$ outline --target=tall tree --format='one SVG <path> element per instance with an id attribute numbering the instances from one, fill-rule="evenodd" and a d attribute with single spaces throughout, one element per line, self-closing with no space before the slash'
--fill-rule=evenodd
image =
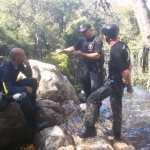
<path id="1" fill-rule="evenodd" d="M 146 0 L 132 0 L 132 4 L 136 18 L 137 18 L 138 24 L 143 37 L 144 44 L 150 46 L 150 12 L 146 4 Z"/>

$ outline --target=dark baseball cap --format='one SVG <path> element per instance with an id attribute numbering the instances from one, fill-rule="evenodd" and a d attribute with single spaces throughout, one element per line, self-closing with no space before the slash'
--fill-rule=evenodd
<path id="1" fill-rule="evenodd" d="M 79 33 L 80 32 L 84 32 L 92 27 L 91 26 L 88 22 L 87 22 L 85 22 L 81 24 L 80 27 Z"/>

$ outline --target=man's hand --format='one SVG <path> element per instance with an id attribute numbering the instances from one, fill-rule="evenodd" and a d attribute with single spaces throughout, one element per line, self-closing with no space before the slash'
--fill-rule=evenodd
<path id="1" fill-rule="evenodd" d="M 24 66 L 25 64 L 28 68 L 30 65 L 30 64 L 28 60 L 26 58 L 23 63 L 24 63 Z"/>
<path id="2" fill-rule="evenodd" d="M 63 52 L 64 51 L 60 49 L 56 49 L 55 52 L 57 54 L 59 54 Z"/>
<path id="3" fill-rule="evenodd" d="M 122 78 L 123 83 L 126 85 L 130 84 L 129 83 L 128 81 Z"/>
<path id="4" fill-rule="evenodd" d="M 33 91 L 34 90 L 30 87 L 26 87 L 26 90 L 30 95 Z"/>
<path id="5" fill-rule="evenodd" d="M 72 52 L 75 56 L 82 57 L 83 55 L 84 54 L 80 51 L 75 51 L 73 52 Z"/>
<path id="6" fill-rule="evenodd" d="M 131 87 L 127 87 L 127 92 L 129 93 L 133 93 L 134 91 L 134 89 L 132 87 L 131 85 Z"/>

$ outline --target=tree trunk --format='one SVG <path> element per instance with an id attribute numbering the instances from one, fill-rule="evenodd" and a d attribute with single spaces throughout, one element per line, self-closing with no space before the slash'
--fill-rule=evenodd
<path id="1" fill-rule="evenodd" d="M 143 37 L 144 44 L 150 46 L 150 13 L 148 8 L 146 4 L 146 0 L 132 0 L 132 4 L 136 18 L 137 18 L 138 24 Z"/>
<path id="2" fill-rule="evenodd" d="M 39 60 L 41 61 L 42 59 L 42 50 L 40 36 L 39 38 L 38 34 L 36 34 L 36 48 L 38 59 Z"/>

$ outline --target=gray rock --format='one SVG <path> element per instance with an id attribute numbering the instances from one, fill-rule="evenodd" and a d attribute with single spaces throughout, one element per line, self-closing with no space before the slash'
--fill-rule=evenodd
<path id="1" fill-rule="evenodd" d="M 40 100 L 38 101 L 40 108 L 40 110 L 37 116 L 37 120 L 44 121 L 46 120 L 49 121 L 49 122 L 51 126 L 58 125 L 61 123 L 62 123 L 63 119 L 64 119 L 63 114 L 63 110 L 61 106 L 59 105 L 60 104 L 47 99 L 43 99 L 45 100 Z"/>
<path id="2" fill-rule="evenodd" d="M 40 62 L 35 60 L 30 60 L 30 62 L 33 72 L 33 77 L 37 78 L 38 77 L 39 82 L 39 86 L 37 92 L 38 98 L 49 99 L 53 101 L 62 103 L 63 101 L 67 100 L 71 100 L 78 104 L 79 104 L 79 100 L 75 91 L 75 90 L 66 77 L 62 75 L 58 69 L 53 65 L 45 63 Z"/>

